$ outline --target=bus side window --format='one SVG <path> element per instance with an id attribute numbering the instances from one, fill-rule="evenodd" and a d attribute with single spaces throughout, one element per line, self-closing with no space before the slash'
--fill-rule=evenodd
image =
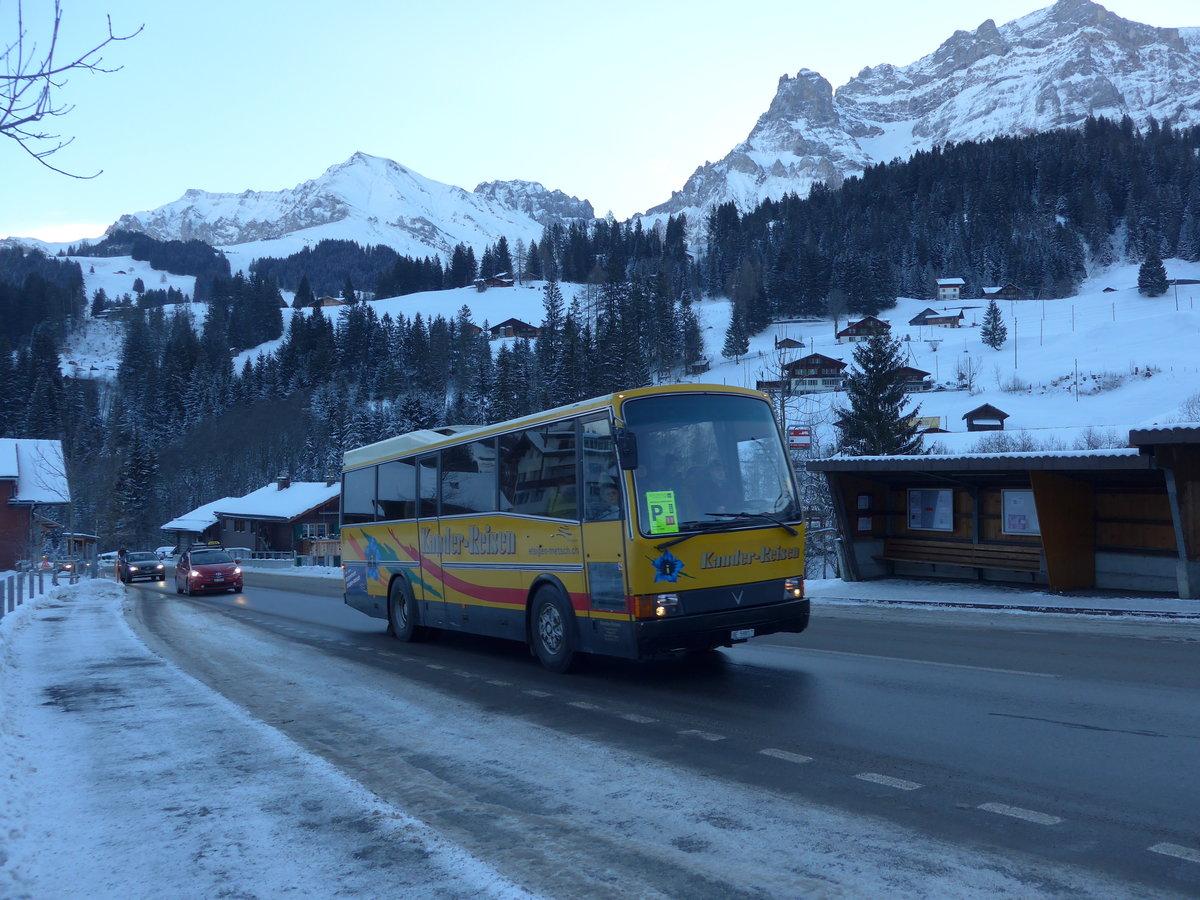
<path id="1" fill-rule="evenodd" d="M 501 498 L 511 504 L 511 511 L 524 514 L 565 518 L 578 518 L 574 421 L 530 429 L 502 437 L 500 442 Z"/>
<path id="2" fill-rule="evenodd" d="M 387 520 L 410 519 L 415 517 L 416 507 L 416 470 L 413 460 L 394 460 L 380 465 L 377 503 L 380 519 Z"/>
<path id="3" fill-rule="evenodd" d="M 460 513 L 483 513 L 495 511 L 497 483 L 496 470 L 496 451 L 494 439 L 487 439 L 441 451 L 441 515 L 449 515 Z"/>
<path id="4" fill-rule="evenodd" d="M 342 494 L 342 523 L 349 525 L 369 523 L 375 521 L 376 466 L 370 466 L 365 468 L 347 472 L 344 476 Z"/>
<path id="5" fill-rule="evenodd" d="M 583 481 L 586 518 L 590 521 L 613 520 L 621 517 L 620 474 L 610 422 L 607 416 L 583 422 L 582 431 Z"/>

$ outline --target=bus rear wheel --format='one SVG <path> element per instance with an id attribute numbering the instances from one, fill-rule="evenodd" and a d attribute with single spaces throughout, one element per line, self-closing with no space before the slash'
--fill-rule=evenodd
<path id="1" fill-rule="evenodd" d="M 400 641 L 411 642 L 421 639 L 422 629 L 417 624 L 417 613 L 415 601 L 403 578 L 396 578 L 390 584 L 388 596 L 388 611 L 389 633 Z"/>
<path id="2" fill-rule="evenodd" d="M 553 672 L 564 673 L 571 668 L 577 648 L 577 637 L 574 613 L 566 599 L 558 589 L 547 585 L 538 589 L 533 597 L 531 627 L 531 641 L 534 652 L 544 667 Z"/>

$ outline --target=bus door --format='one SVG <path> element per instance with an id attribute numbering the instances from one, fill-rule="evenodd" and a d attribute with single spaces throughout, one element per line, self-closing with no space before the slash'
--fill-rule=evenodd
<path id="1" fill-rule="evenodd" d="M 605 414 L 581 422 L 581 444 L 584 559 L 590 610 L 585 642 L 589 648 L 603 653 L 620 656 L 636 655 L 626 624 L 626 561 L 625 532 L 628 512 L 626 476 L 618 466 L 609 416 Z"/>
<path id="2" fill-rule="evenodd" d="M 437 453 L 418 458 L 417 509 L 417 528 L 421 563 L 419 575 L 414 584 L 414 598 L 420 610 L 420 620 L 423 625 L 438 628 L 446 626 L 446 605 L 442 573 L 444 537 L 441 533 L 438 515 L 439 466 Z"/>

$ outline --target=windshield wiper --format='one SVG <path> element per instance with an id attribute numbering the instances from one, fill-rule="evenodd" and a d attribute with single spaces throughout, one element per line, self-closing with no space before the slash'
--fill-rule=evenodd
<path id="1" fill-rule="evenodd" d="M 754 513 L 748 512 L 724 513 L 726 512 L 711 512 L 705 514 L 709 516 L 734 519 L 758 519 L 767 521 L 788 531 L 790 535 L 797 536 L 799 533 L 795 528 L 778 518 L 770 514 L 761 512 Z"/>
<path id="2" fill-rule="evenodd" d="M 662 543 L 655 545 L 656 549 L 663 550 L 699 535 L 712 532 L 720 523 L 705 523 L 698 521 L 691 521 L 681 524 L 688 526 L 692 529 L 687 532 Z"/>

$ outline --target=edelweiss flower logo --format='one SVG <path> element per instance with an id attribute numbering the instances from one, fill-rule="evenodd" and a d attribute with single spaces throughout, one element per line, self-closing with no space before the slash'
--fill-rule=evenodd
<path id="1" fill-rule="evenodd" d="M 374 537 L 368 537 L 365 554 L 367 573 L 368 578 L 373 580 L 379 578 L 379 570 L 380 548 L 378 543 Z"/>

